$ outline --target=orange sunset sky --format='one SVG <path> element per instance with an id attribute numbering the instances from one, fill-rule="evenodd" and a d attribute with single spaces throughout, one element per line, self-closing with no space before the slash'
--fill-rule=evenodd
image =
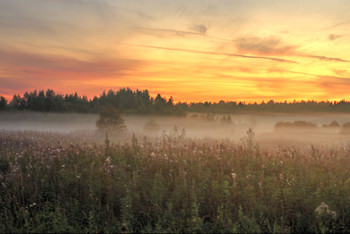
<path id="1" fill-rule="evenodd" d="M 350 0 L 231 0 L 79 0 L 0 0 L 0 95 L 10 98 L 15 94 L 22 94 L 27 91 L 51 88 L 62 94 L 75 92 L 89 97 L 98 96 L 105 90 L 127 87 L 134 89 L 148 89 L 153 96 L 159 93 L 166 97 L 173 96 L 175 101 L 208 101 L 231 100 L 251 102 L 273 99 L 277 101 L 308 100 L 350 100 Z"/>

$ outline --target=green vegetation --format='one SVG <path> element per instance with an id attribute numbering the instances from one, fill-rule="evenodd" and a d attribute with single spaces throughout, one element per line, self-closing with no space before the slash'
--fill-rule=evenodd
<path id="1" fill-rule="evenodd" d="M 121 145 L 103 144 L 103 138 L 98 141 L 84 136 L 85 142 L 81 142 L 82 137 L 78 135 L 29 132 L 0 131 L 0 232 L 241 232 L 245 233 L 270 232 L 314 232 L 319 233 L 334 232 L 350 232 L 350 153 L 348 147 L 334 147 L 330 149 L 317 147 L 304 148 L 298 146 L 267 151 L 263 151 L 254 143 L 254 132 L 248 131 L 247 137 L 238 146 L 227 140 L 194 140 L 186 138 L 184 134 L 177 130 L 154 141 L 147 139 L 140 140 L 133 136 L 132 141 Z"/>
<path id="2" fill-rule="evenodd" d="M 64 95 L 55 93 L 52 89 L 37 91 L 27 92 L 22 96 L 18 95 L 14 95 L 11 101 L 8 104 L 6 99 L 0 96 L 0 110 L 23 110 L 53 112 L 66 112 L 97 113 L 102 106 L 112 106 L 118 109 L 119 113 L 146 114 L 169 115 L 185 115 L 186 112 L 219 113 L 274 112 L 286 113 L 305 112 L 335 112 L 350 113 L 350 102 L 344 100 L 336 102 L 322 101 L 318 102 L 313 100 L 296 102 L 275 102 L 272 100 L 267 103 L 263 102 L 259 104 L 255 103 L 248 103 L 232 101 L 220 101 L 217 103 L 208 102 L 190 103 L 178 103 L 174 104 L 171 96 L 168 100 L 159 94 L 154 98 L 150 96 L 148 90 L 132 90 L 129 88 L 123 88 L 115 92 L 111 90 L 102 93 L 99 97 L 95 97 L 90 100 L 85 96 L 79 97 L 77 93 Z"/>

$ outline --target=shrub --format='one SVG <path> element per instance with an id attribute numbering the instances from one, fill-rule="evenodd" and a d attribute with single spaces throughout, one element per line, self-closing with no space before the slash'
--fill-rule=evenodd
<path id="1" fill-rule="evenodd" d="M 100 109 L 99 118 L 96 123 L 96 125 L 100 131 L 107 133 L 113 133 L 124 132 L 126 128 L 124 124 L 124 120 L 116 109 L 113 107 L 107 106 L 109 107 L 103 107 Z"/>
<path id="2" fill-rule="evenodd" d="M 231 115 L 227 115 L 227 116 L 228 117 L 224 116 L 220 119 L 220 123 L 224 125 L 227 125 L 232 124 L 232 120 L 230 116 Z"/>
<path id="3" fill-rule="evenodd" d="M 337 121 L 333 120 L 330 124 L 323 124 L 322 127 L 325 128 L 336 128 L 340 127 L 340 125 Z"/>
<path id="4" fill-rule="evenodd" d="M 340 133 L 345 134 L 350 134 L 350 122 L 347 122 L 343 124 L 340 130 Z"/>
<path id="5" fill-rule="evenodd" d="M 153 119 L 149 119 L 151 120 L 147 121 L 144 127 L 144 131 L 150 133 L 156 133 L 160 131 L 160 128 L 156 121 Z"/>
<path id="6" fill-rule="evenodd" d="M 302 129 L 300 128 L 306 129 L 316 129 L 317 127 L 315 123 L 303 121 L 301 120 L 296 120 L 298 121 L 290 122 L 286 122 L 280 121 L 275 124 L 275 130 L 286 129 Z"/>

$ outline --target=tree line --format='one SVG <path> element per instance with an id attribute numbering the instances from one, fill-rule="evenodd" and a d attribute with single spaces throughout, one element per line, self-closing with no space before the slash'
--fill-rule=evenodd
<path id="1" fill-rule="evenodd" d="M 154 98 L 150 96 L 148 90 L 132 90 L 129 88 L 123 88 L 117 91 L 109 90 L 106 94 L 105 90 L 99 97 L 95 96 L 93 99 L 89 99 L 85 96 L 79 96 L 77 93 L 64 95 L 56 93 L 51 89 L 38 91 L 25 92 L 23 96 L 19 95 L 14 95 L 11 101 L 6 100 L 2 95 L 0 98 L 0 110 L 23 110 L 47 112 L 68 112 L 91 113 L 97 113 L 103 107 L 108 106 L 112 106 L 122 113 L 128 113 L 177 115 L 184 115 L 186 110 L 182 108 L 184 106 L 180 103 L 175 105 L 172 98 L 166 99 L 159 94 Z"/>
<path id="2" fill-rule="evenodd" d="M 185 115 L 186 112 L 237 113 L 238 112 L 281 112 L 285 113 L 300 112 L 350 112 L 350 102 L 344 100 L 340 101 L 319 101 L 310 100 L 306 101 L 280 102 L 275 102 L 272 100 L 266 103 L 250 103 L 231 101 L 186 103 L 182 102 L 174 103 L 172 97 L 167 99 L 158 94 L 155 98 L 151 97 L 148 90 L 132 90 L 129 88 L 122 88 L 117 91 L 110 90 L 107 92 L 104 91 L 100 96 L 89 99 L 85 96 L 80 96 L 76 93 L 72 94 L 61 94 L 55 93 L 52 89 L 37 91 L 25 92 L 24 96 L 18 95 L 14 95 L 11 101 L 6 100 L 3 96 L 0 96 L 0 110 L 23 110 L 49 112 L 68 112 L 91 113 L 98 113 L 101 107 L 112 106 L 122 113 L 139 114 L 181 115 Z"/>

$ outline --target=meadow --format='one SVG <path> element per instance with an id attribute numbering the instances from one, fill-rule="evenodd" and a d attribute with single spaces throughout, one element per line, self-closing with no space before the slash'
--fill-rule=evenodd
<path id="1" fill-rule="evenodd" d="M 225 125 L 210 137 L 204 134 L 218 128 L 214 120 L 207 130 L 197 125 L 198 129 L 166 128 L 158 134 L 143 134 L 131 131 L 121 136 L 107 136 L 96 133 L 95 129 L 67 131 L 45 131 L 10 129 L 0 131 L 0 232 L 245 232 L 252 233 L 267 232 L 271 233 L 308 232 L 350 232 L 350 146 L 347 142 L 349 136 L 329 132 L 335 141 L 322 142 L 327 138 L 321 137 L 312 142 L 296 141 L 297 137 L 286 138 L 291 134 L 285 133 L 268 138 L 266 134 L 259 134 L 259 118 L 256 119 L 256 130 L 241 122 L 244 134 L 232 138 L 215 136 L 229 126 Z M 136 120 L 130 117 L 126 122 L 129 129 Z M 163 127 L 165 119 L 156 119 L 156 123 Z M 189 117 L 199 124 L 198 117 Z M 139 125 L 144 127 L 148 117 Z M 3 117 L 1 121 L 10 121 Z"/>

